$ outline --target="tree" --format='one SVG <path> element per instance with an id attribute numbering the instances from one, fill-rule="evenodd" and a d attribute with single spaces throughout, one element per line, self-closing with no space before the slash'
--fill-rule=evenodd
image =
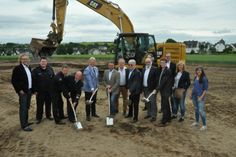
<path id="1" fill-rule="evenodd" d="M 170 38 L 166 40 L 166 43 L 178 43 L 173 39 Z"/>

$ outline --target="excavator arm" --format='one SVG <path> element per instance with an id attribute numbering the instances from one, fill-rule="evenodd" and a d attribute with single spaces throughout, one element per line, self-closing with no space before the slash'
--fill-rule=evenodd
<path id="1" fill-rule="evenodd" d="M 47 38 L 45 41 L 44 39 L 32 38 L 31 43 L 30 42 L 31 47 L 35 49 L 36 53 L 40 56 L 51 56 L 63 39 L 64 28 L 65 20 L 67 5 L 68 4 L 67 0 L 53 0 L 53 12 L 52 21 L 51 25 L 52 29 L 47 36 Z M 112 2 L 110 2 L 106 0 L 76 0 L 79 2 L 98 13 L 105 17 L 111 21 L 117 26 L 121 33 L 133 33 L 134 31 L 133 25 L 128 17 L 122 10 L 119 6 L 119 5 Z"/>
<path id="2" fill-rule="evenodd" d="M 122 10 L 119 6 L 119 5 L 110 1 L 104 0 L 76 0 L 79 2 L 83 4 L 96 12 L 100 14 L 108 19 L 118 27 L 121 33 L 133 33 L 134 31 L 133 25 L 129 18 Z"/>

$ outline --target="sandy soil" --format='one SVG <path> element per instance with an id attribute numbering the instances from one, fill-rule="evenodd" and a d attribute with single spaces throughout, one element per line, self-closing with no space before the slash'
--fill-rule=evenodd
<path id="1" fill-rule="evenodd" d="M 34 131 L 29 133 L 20 130 L 18 110 L 18 98 L 9 82 L 11 74 L 11 69 L 5 67 L 1 69 L 0 76 L 0 157 L 20 156 L 41 157 L 55 156 L 62 157 L 66 156 L 89 157 L 159 157 L 166 156 L 211 157 L 232 157 L 236 156 L 235 148 L 236 148 L 236 88 L 236 72 L 234 67 L 213 67 L 207 66 L 206 71 L 209 81 L 209 91 L 207 95 L 207 118 L 208 130 L 204 132 L 199 131 L 199 128 L 193 128 L 189 126 L 194 122 L 194 116 L 193 107 L 191 101 L 187 98 L 187 109 L 186 120 L 181 124 L 177 120 L 173 120 L 170 125 L 164 128 L 160 128 L 156 126 L 161 118 L 161 114 L 159 113 L 157 122 L 151 123 L 143 118 L 146 114 L 142 110 L 144 103 L 140 102 L 139 122 L 135 124 L 129 122 L 131 121 L 124 118 L 120 112 L 115 119 L 115 124 L 112 128 L 105 125 L 105 118 L 107 115 L 107 99 L 105 95 L 104 87 L 99 88 L 99 96 L 97 106 L 97 112 L 101 117 L 97 119 L 93 118 L 91 122 L 85 121 L 84 96 L 81 97 L 79 107 L 77 114 L 84 128 L 83 130 L 76 130 L 72 124 L 65 120 L 66 125 L 62 126 L 57 126 L 53 121 L 43 120 L 41 124 L 32 124 Z M 30 121 L 35 122 L 35 96 L 33 96 L 30 112 Z M 193 73 L 195 66 L 188 66 L 188 71 Z M 157 105 L 160 106 L 160 100 Z M 122 109 L 120 104 L 120 111 Z"/>

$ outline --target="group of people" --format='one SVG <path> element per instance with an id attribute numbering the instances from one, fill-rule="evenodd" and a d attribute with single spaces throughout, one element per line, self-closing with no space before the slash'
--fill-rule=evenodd
<path id="1" fill-rule="evenodd" d="M 133 58 L 128 61 L 128 67 L 125 66 L 125 61 L 122 57 L 118 61 L 118 66 L 116 69 L 114 62 L 109 62 L 107 65 L 108 69 L 104 71 L 102 82 L 106 90 L 107 95 L 109 98 L 109 109 L 110 116 L 114 118 L 117 113 L 119 113 L 119 109 L 122 108 L 122 113 L 125 118 L 132 118 L 131 122 L 136 123 L 138 120 L 140 98 L 146 104 L 143 110 L 147 113 L 144 119 L 148 119 L 152 122 L 156 121 L 158 112 L 157 103 L 157 93 L 159 92 L 161 96 L 161 108 L 159 112 L 162 112 L 162 117 L 158 126 L 165 127 L 173 119 L 177 118 L 179 109 L 180 111 L 179 122 L 183 122 L 185 115 L 185 100 L 187 95 L 187 91 L 191 83 L 190 78 L 190 74 L 186 71 L 184 62 L 180 61 L 176 64 L 171 61 L 171 54 L 167 53 L 164 57 L 160 59 L 160 67 L 154 65 L 152 55 L 147 55 L 144 66 L 141 71 L 136 66 L 136 62 Z M 28 121 L 28 111 L 30 104 L 32 94 L 36 94 L 36 122 L 38 125 L 42 121 L 44 106 L 47 120 L 54 120 L 56 124 L 64 124 L 63 119 L 68 118 L 64 115 L 62 94 L 66 98 L 67 104 L 67 113 L 69 121 L 74 123 L 75 119 L 73 109 L 76 110 L 82 90 L 85 94 L 85 100 L 86 120 L 90 122 L 92 117 L 97 118 L 99 117 L 96 111 L 97 94 L 99 85 L 99 71 L 96 65 L 96 60 L 93 56 L 88 60 L 88 65 L 82 72 L 78 71 L 73 75 L 68 75 L 69 71 L 69 66 L 63 65 L 61 70 L 55 75 L 52 67 L 47 64 L 47 58 L 41 56 L 39 66 L 31 71 L 29 64 L 29 56 L 23 53 L 19 58 L 20 64 L 13 69 L 12 78 L 12 83 L 15 90 L 19 96 L 20 112 L 19 111 L 21 127 L 24 131 L 32 131 L 31 125 Z M 195 108 L 195 116 L 196 120 L 191 126 L 199 126 L 199 117 L 201 117 L 203 125 L 200 130 L 206 130 L 205 96 L 208 89 L 208 83 L 207 78 L 202 67 L 196 67 L 191 98 Z M 119 98 L 122 94 L 122 107 L 119 106 Z M 51 115 L 51 105 L 53 116 Z"/>

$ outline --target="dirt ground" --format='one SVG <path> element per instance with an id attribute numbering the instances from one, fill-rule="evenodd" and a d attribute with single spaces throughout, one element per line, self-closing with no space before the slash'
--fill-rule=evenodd
<path id="1" fill-rule="evenodd" d="M 191 101 L 187 97 L 187 110 L 185 122 L 181 123 L 174 119 L 166 128 L 161 128 L 156 126 L 162 117 L 158 112 L 158 120 L 152 123 L 144 119 L 145 113 L 142 109 L 144 104 L 140 101 L 139 121 L 135 124 L 131 123 L 129 119 L 125 119 L 120 112 L 115 119 L 115 123 L 113 127 L 106 127 L 105 120 L 108 110 L 106 97 L 104 87 L 100 86 L 97 105 L 97 112 L 101 118 L 92 118 L 91 122 L 85 121 L 84 95 L 81 97 L 77 114 L 84 128 L 83 130 L 76 130 L 73 125 L 68 120 L 64 120 L 67 125 L 57 126 L 54 122 L 43 119 L 41 124 L 32 124 L 33 132 L 27 132 L 21 131 L 19 123 L 18 106 L 18 98 L 14 91 L 10 82 L 10 78 L 12 69 L 4 67 L 5 63 L 1 63 L 0 71 L 0 157 L 28 156 L 33 157 L 49 157 L 53 156 L 62 157 L 68 156 L 87 157 L 165 157 L 169 156 L 176 157 L 181 157 L 186 156 L 191 157 L 235 157 L 236 155 L 236 97 L 236 72 L 235 67 L 215 66 L 207 66 L 205 70 L 209 80 L 209 91 L 207 94 L 207 120 L 208 130 L 204 132 L 199 131 L 199 128 L 191 127 L 191 123 L 194 122 L 194 110 Z M 30 111 L 30 121 L 35 123 L 35 96 L 33 96 Z M 191 74 L 192 79 L 195 66 L 190 65 L 186 68 Z M 160 108 L 160 96 L 158 96 L 158 108 Z M 122 105 L 120 105 L 120 111 L 122 111 Z"/>

